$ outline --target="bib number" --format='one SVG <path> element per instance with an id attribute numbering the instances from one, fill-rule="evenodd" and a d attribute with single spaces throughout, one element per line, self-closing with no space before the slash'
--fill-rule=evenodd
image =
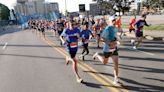
<path id="1" fill-rule="evenodd" d="M 70 48 L 76 48 L 77 47 L 77 43 L 76 42 L 72 42 L 71 44 L 70 42 Z"/>

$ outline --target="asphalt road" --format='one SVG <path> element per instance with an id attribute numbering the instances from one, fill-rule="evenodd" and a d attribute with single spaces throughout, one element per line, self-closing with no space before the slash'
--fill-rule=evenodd
<path id="1" fill-rule="evenodd" d="M 144 42 L 138 50 L 133 50 L 130 41 L 130 37 L 124 37 L 119 48 L 120 62 L 119 66 L 120 68 L 120 74 L 119 72 L 121 82 L 123 82 L 123 86 L 112 86 L 113 74 L 113 64 L 110 59 L 109 64 L 104 65 L 97 60 L 93 61 L 91 57 L 96 51 L 100 52 L 102 51 L 101 47 L 100 49 L 95 48 L 96 44 L 94 42 L 90 43 L 90 54 L 85 57 L 86 61 L 79 61 L 78 68 L 79 66 L 79 72 L 81 76 L 84 80 L 84 83 L 80 84 L 76 82 L 75 77 L 73 73 L 71 64 L 67 66 L 65 64 L 65 56 L 67 55 L 64 46 L 60 46 L 58 37 L 53 36 L 51 31 L 46 33 L 46 39 L 37 35 L 29 30 L 21 30 L 23 31 L 15 30 L 9 30 L 4 32 L 0 32 L 0 92 L 129 92 L 147 92 L 149 91 L 160 92 L 164 91 L 164 56 L 163 58 L 164 52 L 164 43 L 159 41 L 152 41 L 144 40 Z M 79 53 L 82 51 L 79 49 Z"/>

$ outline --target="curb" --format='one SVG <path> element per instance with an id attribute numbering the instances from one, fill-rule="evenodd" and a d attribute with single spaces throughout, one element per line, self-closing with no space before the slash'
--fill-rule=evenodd
<path id="1" fill-rule="evenodd" d="M 155 37 L 148 35 L 144 35 L 144 38 L 148 40 L 159 41 L 164 41 L 164 37 Z M 125 33 L 127 37 L 133 37 L 134 39 L 135 36 L 133 34 Z"/>

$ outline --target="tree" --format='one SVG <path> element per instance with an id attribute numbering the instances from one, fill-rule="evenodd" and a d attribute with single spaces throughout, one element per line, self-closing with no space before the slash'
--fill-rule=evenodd
<path id="1" fill-rule="evenodd" d="M 144 1 L 143 2 L 143 6 L 147 8 L 148 9 L 153 9 L 160 8 L 158 9 L 164 8 L 163 4 L 163 0 L 146 0 Z"/>
<path id="2" fill-rule="evenodd" d="M 118 13 L 123 12 L 124 15 L 124 11 L 125 12 L 130 10 L 130 6 L 131 2 L 128 1 L 130 0 L 94 0 L 92 1 L 96 1 L 100 8 L 110 10 L 114 10 L 116 12 L 120 12 Z"/>
<path id="3" fill-rule="evenodd" d="M 7 6 L 4 5 L 0 3 L 0 19 L 3 20 L 8 20 L 10 15 L 10 11 Z"/>

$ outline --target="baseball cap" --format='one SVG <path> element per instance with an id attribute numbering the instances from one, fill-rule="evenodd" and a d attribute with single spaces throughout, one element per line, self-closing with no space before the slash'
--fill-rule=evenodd
<path id="1" fill-rule="evenodd" d="M 118 19 L 114 16 L 110 16 L 109 19 L 109 21 L 112 21 Z"/>

